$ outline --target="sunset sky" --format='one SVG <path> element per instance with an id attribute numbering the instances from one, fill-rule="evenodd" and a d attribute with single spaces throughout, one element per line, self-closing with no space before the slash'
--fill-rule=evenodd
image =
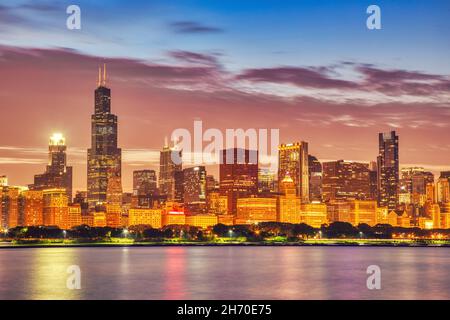
<path id="1" fill-rule="evenodd" d="M 147 168 L 157 169 L 164 138 L 177 128 L 192 129 L 194 120 L 202 120 L 204 128 L 280 128 L 281 142 L 308 141 L 310 153 L 323 160 L 345 159 L 365 162 L 375 160 L 378 150 L 378 132 L 396 129 L 400 137 L 400 161 L 402 166 L 423 166 L 433 171 L 450 170 L 450 76 L 449 1 L 262 1 L 188 1 L 94 1 L 35 1 L 1 0 L 0 10 L 0 175 L 7 175 L 11 185 L 25 185 L 33 182 L 33 175 L 45 171 L 48 139 L 53 132 L 62 132 L 66 137 L 69 165 L 74 165 L 74 190 L 86 190 L 86 150 L 90 145 L 90 116 L 93 112 L 98 64 L 108 63 L 108 85 L 112 91 L 112 111 L 119 117 L 119 145 L 123 151 L 123 183 L 125 192 L 131 190 L 132 170 Z M 366 29 L 366 8 L 371 4 L 379 4 L 382 14 L 382 30 Z M 77 3 L 81 9 L 82 30 L 67 30 L 66 25 L 66 7 Z"/>

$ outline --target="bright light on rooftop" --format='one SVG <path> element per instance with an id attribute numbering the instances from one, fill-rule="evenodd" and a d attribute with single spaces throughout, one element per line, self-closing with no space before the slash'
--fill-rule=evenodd
<path id="1" fill-rule="evenodd" d="M 53 145 L 65 145 L 65 139 L 63 135 L 64 134 L 58 133 L 53 133 L 53 134 L 50 138 L 50 144 Z"/>

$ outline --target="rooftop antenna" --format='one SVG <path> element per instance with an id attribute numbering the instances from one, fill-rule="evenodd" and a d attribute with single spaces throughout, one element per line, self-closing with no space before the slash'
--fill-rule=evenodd
<path id="1" fill-rule="evenodd" d="M 103 81 L 102 85 L 105 86 L 106 86 L 106 73 L 107 75 L 106 70 L 106 63 L 104 63 L 103 76 Z"/>
<path id="2" fill-rule="evenodd" d="M 98 71 L 98 75 L 97 86 L 98 88 L 101 84 L 101 66 L 99 66 Z"/>

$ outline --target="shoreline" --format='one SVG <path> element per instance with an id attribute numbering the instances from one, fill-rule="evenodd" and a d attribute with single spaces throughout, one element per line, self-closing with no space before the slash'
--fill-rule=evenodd
<path id="1" fill-rule="evenodd" d="M 102 242 L 74 242 L 70 243 L 56 242 L 26 243 L 22 243 L 0 242 L 0 249 L 41 248 L 94 248 L 117 247 L 121 248 L 134 247 L 228 247 L 232 246 L 241 247 L 294 247 L 298 246 L 307 247 L 321 247 L 325 246 L 330 247 L 404 247 L 450 247 L 450 241 L 446 240 L 399 240 L 381 239 L 365 240 L 343 239 L 324 239 L 320 240 L 306 240 L 303 242 L 168 242 L 163 242 L 159 241 L 151 242 L 126 242 L 128 243 L 100 241 Z"/>

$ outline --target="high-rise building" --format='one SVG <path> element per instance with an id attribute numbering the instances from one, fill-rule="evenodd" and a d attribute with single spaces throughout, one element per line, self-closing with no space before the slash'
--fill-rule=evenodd
<path id="1" fill-rule="evenodd" d="M 133 172 L 133 194 L 136 195 L 157 194 L 157 178 L 155 170 L 137 170 Z"/>
<path id="2" fill-rule="evenodd" d="M 277 221 L 277 198 L 259 197 L 249 197 L 247 198 L 241 198 L 237 199 L 237 211 L 236 224 L 253 224 L 261 222 L 273 222 Z"/>
<path id="3" fill-rule="evenodd" d="M 433 173 L 425 171 L 425 169 L 421 167 L 407 167 L 401 169 L 400 177 L 399 182 L 399 202 L 402 203 L 410 204 L 410 203 L 423 205 L 426 200 L 426 188 L 429 183 L 434 184 L 434 177 Z"/>
<path id="4" fill-rule="evenodd" d="M 268 194 L 273 193 L 277 191 L 276 184 L 276 173 L 273 172 L 268 169 L 264 168 L 260 168 L 258 172 L 258 192 L 261 193 Z"/>
<path id="5" fill-rule="evenodd" d="M 30 190 L 22 191 L 21 198 L 22 221 L 21 225 L 26 226 L 38 226 L 43 225 L 43 191 Z"/>
<path id="6" fill-rule="evenodd" d="M 206 191 L 207 195 L 211 192 L 215 192 L 219 190 L 219 186 L 218 182 L 214 177 L 213 175 L 207 175 L 206 178 Z"/>
<path id="7" fill-rule="evenodd" d="M 309 175 L 308 152 L 308 143 L 303 141 L 289 144 L 281 144 L 278 149 L 279 155 L 278 181 L 282 181 L 287 174 L 289 174 L 293 180 L 296 186 L 297 194 L 301 199 L 302 203 L 309 203 Z"/>
<path id="8" fill-rule="evenodd" d="M 280 222 L 297 224 L 301 222 L 301 202 L 299 197 L 297 196 L 295 184 L 291 177 L 287 174 L 284 179 L 279 183 L 281 196 L 280 194 L 277 198 L 277 221 Z"/>
<path id="9" fill-rule="evenodd" d="M 175 173 L 182 171 L 182 164 L 181 159 L 182 155 L 182 151 L 175 150 L 174 148 L 169 147 L 166 142 L 165 145 L 160 153 L 160 161 L 159 184 L 159 189 L 160 193 L 167 196 L 167 200 L 171 201 L 175 199 Z"/>
<path id="10" fill-rule="evenodd" d="M 310 201 L 322 201 L 322 182 L 323 176 L 322 169 L 322 165 L 318 159 L 314 156 L 310 155 L 308 157 L 309 179 L 309 197 Z"/>
<path id="11" fill-rule="evenodd" d="M 377 166 L 377 162 L 372 160 L 369 164 L 369 177 L 370 187 L 369 185 L 370 193 L 370 200 L 375 200 L 379 199 L 377 194 L 378 190 Z"/>
<path id="12" fill-rule="evenodd" d="M 437 190 L 437 201 L 440 203 L 450 203 L 450 179 L 446 178 L 440 177 L 437 182 L 436 186 Z"/>
<path id="13" fill-rule="evenodd" d="M 7 186 L 5 187 L 0 187 L 0 229 L 4 229 L 11 228 L 18 226 L 20 222 L 20 194 L 25 189 L 21 187 L 11 186 Z"/>
<path id="14" fill-rule="evenodd" d="M 87 159 L 88 163 L 87 170 L 87 180 L 88 202 L 91 209 L 98 205 L 102 205 L 106 202 L 108 182 L 111 176 L 116 176 L 121 177 L 121 150 L 118 146 L 117 142 L 118 138 L 118 121 L 117 116 L 111 113 L 111 90 L 106 87 L 106 66 L 104 66 L 103 72 L 99 68 L 99 77 L 95 94 L 95 112 L 91 117 L 91 147 L 87 153 Z"/>
<path id="15" fill-rule="evenodd" d="M 398 202 L 399 180 L 399 137 L 397 136 L 395 130 L 387 133 L 379 133 L 379 154 L 377 158 L 378 178 L 378 205 L 381 207 L 387 207 L 391 210 L 396 209 Z"/>
<path id="16" fill-rule="evenodd" d="M 69 219 L 68 198 L 65 189 L 48 189 L 43 191 L 43 224 L 46 226 L 56 226 L 62 229 L 69 229 Z"/>
<path id="17" fill-rule="evenodd" d="M 201 213 L 206 211 L 206 170 L 204 166 L 195 166 L 197 167 L 187 168 L 183 170 L 183 184 L 184 188 L 183 197 L 184 203 L 188 212 L 191 213 Z"/>
<path id="18" fill-rule="evenodd" d="M 106 207 L 106 226 L 116 228 L 121 226 L 122 201 L 122 188 L 121 181 L 120 177 L 116 175 L 112 175 L 108 180 L 107 190 Z"/>
<path id="19" fill-rule="evenodd" d="M 30 189 L 36 190 L 53 189 L 51 188 L 65 189 L 70 202 L 72 198 L 72 166 L 67 166 L 67 162 L 65 138 L 59 133 L 55 133 L 50 138 L 49 145 L 48 164 L 44 173 L 34 176 L 34 184 L 30 186 Z"/>
<path id="20" fill-rule="evenodd" d="M 337 200 L 353 200 L 351 199 L 361 200 L 370 199 L 370 185 L 369 168 L 368 164 L 355 162 L 349 162 L 341 160 L 336 161 L 326 162 L 323 163 L 322 197 L 325 202 Z"/>
<path id="21" fill-rule="evenodd" d="M 6 175 L 1 175 L 0 178 L 0 187 L 4 187 L 8 186 L 8 179 Z"/>
<path id="22" fill-rule="evenodd" d="M 258 192 L 258 151 L 235 148 L 232 149 L 222 150 L 222 154 L 220 166 L 220 181 L 219 192 L 221 196 L 228 196 L 228 214 L 235 215 L 237 214 L 237 202 L 239 198 L 246 198 L 252 196 L 256 196 Z"/>

